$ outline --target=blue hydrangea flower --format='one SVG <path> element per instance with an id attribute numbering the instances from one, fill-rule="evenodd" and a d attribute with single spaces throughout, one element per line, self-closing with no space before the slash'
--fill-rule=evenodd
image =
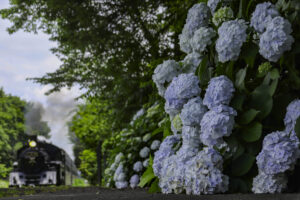
<path id="1" fill-rule="evenodd" d="M 200 97 L 196 97 L 196 98 L 191 99 L 184 105 L 180 115 L 181 121 L 182 119 L 182 124 L 188 126 L 192 126 L 199 125 L 201 121 L 203 116 L 207 111 L 206 105 L 205 107 L 203 104 L 203 102 L 201 98 Z"/>
<path id="2" fill-rule="evenodd" d="M 262 150 L 257 157 L 257 163 L 259 171 L 268 174 L 274 174 L 283 173 L 289 170 L 293 170 L 294 167 L 299 156 L 299 140 L 295 141 L 291 139 L 288 133 L 284 132 L 277 131 L 267 135 L 264 139 L 263 146 Z"/>
<path id="3" fill-rule="evenodd" d="M 213 146 L 217 144 L 222 143 L 222 137 L 231 135 L 234 125 L 235 121 L 234 122 L 234 117 L 237 113 L 233 109 L 227 106 L 221 105 L 220 104 L 221 109 L 213 109 L 209 111 L 204 115 L 202 120 L 200 124 L 201 126 L 201 130 L 200 139 L 202 143 L 208 146 Z"/>
<path id="4" fill-rule="evenodd" d="M 216 35 L 215 31 L 211 28 L 204 27 L 200 27 L 194 34 L 192 38 L 191 39 L 191 46 L 194 52 L 201 54 L 205 51 L 206 51 L 207 47 L 212 44 L 213 41 L 212 40 Z"/>
<path id="5" fill-rule="evenodd" d="M 115 185 L 117 189 L 123 189 L 128 187 L 128 182 L 126 181 L 119 181 L 115 182 Z"/>
<path id="6" fill-rule="evenodd" d="M 227 176 L 222 173 L 222 157 L 217 151 L 212 148 L 206 148 L 201 151 L 190 161 L 186 163 L 185 175 L 185 185 L 186 193 L 189 194 L 199 195 L 202 194 L 210 194 L 223 193 L 228 190 L 229 180 Z"/>
<path id="7" fill-rule="evenodd" d="M 148 157 L 149 153 L 150 153 L 150 149 L 148 147 L 144 147 L 144 148 L 140 150 L 139 154 L 141 158 L 145 158 Z"/>
<path id="8" fill-rule="evenodd" d="M 262 33 L 266 30 L 267 25 L 271 22 L 274 17 L 280 16 L 280 15 L 276 8 L 272 3 L 268 2 L 263 2 L 265 3 L 257 4 L 255 11 L 252 14 L 251 20 L 251 24 L 250 24 L 257 32 L 261 34 Z"/>
<path id="9" fill-rule="evenodd" d="M 162 193 L 168 194 L 173 192 L 177 194 L 183 192 L 184 188 L 184 183 L 185 167 L 183 163 L 179 161 L 178 162 L 178 157 L 176 155 L 172 155 L 164 160 L 162 164 L 161 175 L 159 182 L 159 185 L 161 189 Z"/>
<path id="10" fill-rule="evenodd" d="M 179 36 L 179 41 L 180 47 L 182 51 L 188 54 L 192 52 L 192 49 L 190 45 L 190 40 L 193 35 L 195 31 L 201 27 L 204 27 L 208 25 L 211 15 L 209 7 L 204 3 L 198 3 L 200 4 L 195 4 L 188 12 L 187 18 L 182 32 Z"/>
<path id="11" fill-rule="evenodd" d="M 153 170 L 155 175 L 160 178 L 161 176 L 162 162 L 163 164 L 164 159 L 165 159 L 175 154 L 175 151 L 173 149 L 173 145 L 174 145 L 180 142 L 181 138 L 181 136 L 179 135 L 172 135 L 167 137 L 166 137 L 161 144 L 159 150 L 155 152 L 153 163 Z"/>
<path id="12" fill-rule="evenodd" d="M 211 79 L 210 81 L 203 100 L 203 104 L 207 106 L 210 109 L 214 107 L 222 104 L 225 105 L 229 105 L 230 101 L 233 96 L 233 92 L 235 91 L 233 84 L 230 79 L 229 79 L 225 76 L 221 75 L 223 76 L 216 77 Z"/>
<path id="13" fill-rule="evenodd" d="M 151 145 L 151 147 L 150 145 L 151 150 L 155 150 L 159 148 L 160 144 L 160 141 L 158 140 L 154 140 Z"/>
<path id="14" fill-rule="evenodd" d="M 145 168 L 148 167 L 149 163 L 149 158 L 143 161 L 143 165 Z"/>
<path id="15" fill-rule="evenodd" d="M 288 20 L 285 19 L 279 16 L 274 18 L 273 18 L 268 25 L 266 31 L 261 35 L 259 43 L 259 52 L 262 56 L 268 60 L 273 62 L 277 62 L 285 51 L 287 51 L 291 50 L 292 43 L 294 42 L 294 38 L 289 34 L 292 32 L 291 25 Z"/>
<path id="16" fill-rule="evenodd" d="M 201 90 L 199 86 L 199 80 L 196 75 L 190 74 L 180 74 L 179 76 L 174 78 L 171 83 L 167 89 L 165 93 L 165 98 L 168 103 L 169 107 L 176 109 L 181 109 L 183 105 L 187 102 L 187 100 L 200 94 Z"/>
<path id="17" fill-rule="evenodd" d="M 159 95 L 164 96 L 164 95 L 166 88 L 166 84 L 170 83 L 174 77 L 176 77 L 179 73 L 180 75 L 180 66 L 176 61 L 172 60 L 169 60 L 165 61 L 156 67 L 153 74 L 152 78 L 158 89 Z"/>
<path id="18" fill-rule="evenodd" d="M 207 4 L 210 9 L 212 13 L 214 13 L 218 5 L 221 1 L 222 0 L 208 0 Z"/>
<path id="19" fill-rule="evenodd" d="M 259 173 L 253 180 L 253 184 L 252 191 L 255 193 L 269 193 L 273 194 L 274 193 L 282 193 L 287 187 L 287 183 L 288 181 L 286 175 L 282 173 L 274 175 L 270 175 L 262 173 Z"/>
<path id="20" fill-rule="evenodd" d="M 138 162 L 134 163 L 133 170 L 137 172 L 139 172 L 143 169 L 143 165 L 141 161 L 136 161 Z"/>
<path id="21" fill-rule="evenodd" d="M 196 126 L 183 126 L 182 129 L 182 141 L 183 145 L 187 145 L 193 148 L 198 148 L 200 144 L 199 136 L 200 134 L 200 128 Z"/>
<path id="22" fill-rule="evenodd" d="M 216 42 L 216 50 L 218 54 L 218 60 L 223 63 L 227 62 L 228 61 L 234 61 L 238 59 L 243 43 L 246 41 L 247 36 L 246 29 L 247 31 L 247 26 L 245 21 L 243 20 L 233 20 L 225 22 L 224 22 L 218 30 L 218 33 L 219 37 Z"/>
<path id="23" fill-rule="evenodd" d="M 288 105 L 286 114 L 284 119 L 284 123 L 286 127 L 286 131 L 289 132 L 294 132 L 295 124 L 296 126 L 296 121 L 300 116 L 300 100 L 298 99 L 297 99 L 293 101 Z"/>
<path id="24" fill-rule="evenodd" d="M 198 67 L 202 60 L 202 58 L 200 54 L 195 52 L 188 54 L 184 59 L 182 62 L 183 67 L 182 72 L 185 73 L 190 73 L 195 74 L 196 71 Z"/>
<path id="25" fill-rule="evenodd" d="M 134 189 L 135 188 L 138 186 L 140 179 L 138 175 L 137 174 L 133 175 L 130 179 L 130 187 Z"/>
<path id="26" fill-rule="evenodd" d="M 119 152 L 115 158 L 115 162 L 114 160 L 115 163 L 120 163 L 122 159 L 123 160 L 124 159 L 124 155 L 121 151 L 120 154 Z"/>

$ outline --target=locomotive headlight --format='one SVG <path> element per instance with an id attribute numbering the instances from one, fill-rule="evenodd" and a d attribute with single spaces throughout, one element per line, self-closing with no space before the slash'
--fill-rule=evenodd
<path id="1" fill-rule="evenodd" d="M 36 147 L 37 143 L 34 141 L 30 141 L 29 144 L 29 146 L 33 148 L 34 147 Z"/>

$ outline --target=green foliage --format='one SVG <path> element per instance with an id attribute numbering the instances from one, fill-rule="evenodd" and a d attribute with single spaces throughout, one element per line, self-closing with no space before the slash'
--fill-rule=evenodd
<path id="1" fill-rule="evenodd" d="M 9 182 L 6 180 L 0 180 L 0 188 L 8 188 L 9 186 Z M 0 196 L 1 198 L 1 194 Z"/>
<path id="2" fill-rule="evenodd" d="M 295 131 L 299 139 L 300 139 L 300 117 L 299 117 L 296 122 L 295 127 Z"/>
<path id="3" fill-rule="evenodd" d="M 79 169 L 81 172 L 83 177 L 84 177 L 92 184 L 96 184 L 97 178 L 97 156 L 95 152 L 95 151 L 88 149 L 84 149 L 86 150 L 82 151 L 79 157 L 81 161 L 81 163 Z"/>
<path id="4" fill-rule="evenodd" d="M 141 187 L 145 187 L 146 185 L 150 185 L 150 184 L 156 176 L 155 175 L 153 171 L 153 170 L 152 166 L 153 162 L 152 158 L 150 156 L 150 161 L 149 165 L 146 170 L 141 177 L 140 180 L 139 186 Z M 152 190 L 156 189 L 155 188 L 155 186 L 153 186 Z"/>
<path id="5" fill-rule="evenodd" d="M 86 187 L 89 185 L 87 184 L 86 184 L 84 179 L 80 178 L 76 178 L 73 183 L 72 186 L 73 187 Z"/>
<path id="6" fill-rule="evenodd" d="M 232 163 L 231 167 L 232 171 L 232 175 L 235 176 L 242 176 L 246 174 L 249 172 L 255 162 L 255 157 L 252 155 L 248 154 L 244 154 L 240 156 Z"/>

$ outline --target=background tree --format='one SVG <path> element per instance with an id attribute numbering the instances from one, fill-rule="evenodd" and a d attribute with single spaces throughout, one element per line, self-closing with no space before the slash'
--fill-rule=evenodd
<path id="1" fill-rule="evenodd" d="M 39 29 L 50 35 L 50 39 L 57 42 L 58 46 L 52 50 L 61 60 L 63 64 L 56 72 L 46 74 L 42 77 L 32 79 L 41 84 L 52 84 L 54 88 L 48 92 L 56 91 L 65 86 L 70 87 L 75 84 L 79 84 L 83 88 L 87 89 L 87 95 L 110 102 L 109 106 L 113 109 L 114 121 L 114 128 L 119 131 L 129 120 L 128 116 L 132 116 L 134 112 L 147 102 L 153 90 L 151 79 L 153 68 L 165 58 L 178 58 L 182 56 L 178 44 L 178 36 L 184 23 L 188 8 L 197 1 L 152 0 L 148 1 L 128 0 L 113 1 L 109 0 L 78 0 L 74 1 L 62 0 L 10 0 L 11 8 L 1 10 L 2 17 L 11 21 L 13 25 L 8 29 L 9 33 L 13 33 L 20 29 L 36 33 Z"/>

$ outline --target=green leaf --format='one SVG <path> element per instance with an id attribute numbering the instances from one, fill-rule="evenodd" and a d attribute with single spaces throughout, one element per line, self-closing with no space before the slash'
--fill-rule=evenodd
<path id="1" fill-rule="evenodd" d="M 250 0 L 247 6 L 246 13 L 246 17 L 249 18 L 249 10 L 254 0 Z"/>
<path id="2" fill-rule="evenodd" d="M 229 79 L 233 79 L 233 74 L 234 66 L 235 62 L 234 61 L 230 61 L 226 67 L 226 75 Z"/>
<path id="3" fill-rule="evenodd" d="M 241 94 L 235 94 L 234 97 L 231 102 L 231 105 L 234 109 L 242 111 L 243 104 L 246 98 L 245 95 Z"/>
<path id="4" fill-rule="evenodd" d="M 171 135 L 170 126 L 171 126 L 171 122 L 168 120 L 165 124 L 164 128 L 163 137 L 164 138 L 165 138 L 170 135 Z"/>
<path id="5" fill-rule="evenodd" d="M 239 119 L 238 120 L 239 123 L 245 125 L 245 124 L 249 124 L 257 115 L 260 111 L 253 109 L 251 109 L 243 113 Z"/>
<path id="6" fill-rule="evenodd" d="M 152 132 L 151 136 L 152 134 L 152 137 L 158 134 L 159 133 L 163 132 L 164 130 L 164 128 L 162 127 L 160 127 L 156 129 Z"/>
<path id="7" fill-rule="evenodd" d="M 244 141 L 245 140 L 247 142 L 254 142 L 260 139 L 260 138 L 262 134 L 262 124 L 258 122 L 255 122 L 250 125 L 244 128 L 241 135 Z"/>
<path id="8" fill-rule="evenodd" d="M 141 187 L 143 187 L 151 182 L 155 177 L 153 170 L 152 165 L 149 164 L 148 168 L 147 169 L 143 174 L 140 180 L 140 182 L 138 186 Z"/>
<path id="9" fill-rule="evenodd" d="M 249 66 L 249 67 L 253 68 L 255 62 L 256 56 L 258 53 L 258 49 L 257 45 L 256 45 L 252 43 L 248 43 L 244 45 L 243 48 L 241 55 L 241 56 Z"/>
<path id="10" fill-rule="evenodd" d="M 241 69 L 237 72 L 236 77 L 235 85 L 236 87 L 237 88 L 242 91 L 243 90 L 247 89 L 245 87 L 244 81 L 246 76 L 247 70 L 247 68 L 243 68 L 245 69 Z"/>
<path id="11" fill-rule="evenodd" d="M 156 193 L 161 192 L 161 190 L 159 186 L 159 180 L 157 177 L 152 183 L 148 191 L 150 193 Z"/>
<path id="12" fill-rule="evenodd" d="M 267 116 L 268 116 L 272 109 L 273 105 L 273 100 L 271 95 L 272 91 L 272 87 L 271 89 L 268 85 L 261 84 L 263 85 L 258 86 L 251 94 L 250 99 L 249 106 L 254 109 L 257 110 L 262 111 L 258 114 L 258 118 L 262 120 L 263 119 Z"/>
<path id="13" fill-rule="evenodd" d="M 238 18 L 243 18 L 243 10 L 245 9 L 243 9 L 245 6 L 245 0 L 240 0 L 239 7 L 239 11 L 237 17 Z"/>
<path id="14" fill-rule="evenodd" d="M 300 117 L 296 120 L 295 129 L 296 134 L 300 140 Z"/>
<path id="15" fill-rule="evenodd" d="M 232 174 L 232 175 L 237 176 L 242 176 L 248 173 L 249 171 L 252 167 L 255 162 L 255 157 L 249 154 L 245 153 L 232 162 L 231 170 Z"/>
<path id="16" fill-rule="evenodd" d="M 198 72 L 198 76 L 200 81 L 200 85 L 206 85 L 208 83 L 209 79 L 208 61 L 208 57 L 206 55 L 202 60 L 200 64 L 200 67 Z"/>

